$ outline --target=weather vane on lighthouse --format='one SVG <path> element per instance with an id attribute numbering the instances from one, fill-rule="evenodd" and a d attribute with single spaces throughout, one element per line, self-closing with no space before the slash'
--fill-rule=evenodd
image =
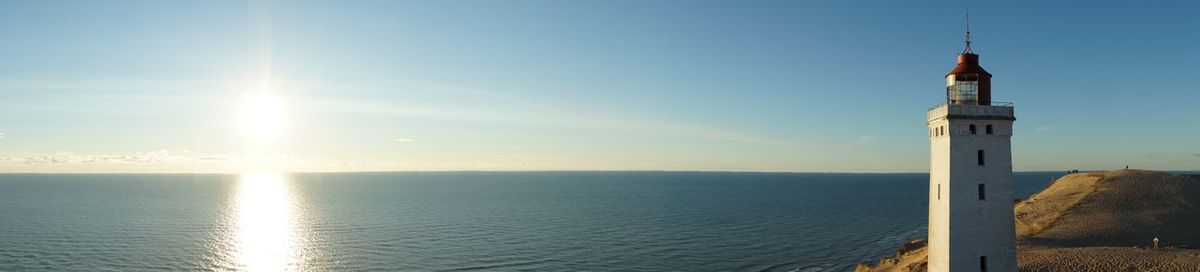
<path id="1" fill-rule="evenodd" d="M 965 12 L 965 24 L 966 28 L 965 41 L 965 45 L 966 45 L 964 50 L 963 53 L 969 53 L 973 54 L 972 48 L 971 47 L 970 24 L 970 22 L 969 7 L 968 7 Z"/>

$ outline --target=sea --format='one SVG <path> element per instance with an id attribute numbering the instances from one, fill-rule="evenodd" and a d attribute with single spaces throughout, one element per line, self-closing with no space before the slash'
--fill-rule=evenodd
<path id="1" fill-rule="evenodd" d="M 855 264 L 890 255 L 907 240 L 926 236 L 927 173 L 850 174 L 838 173 L 649 172 L 418 172 L 396 173 L 287 173 L 255 172 L 236 174 L 0 174 L 0 271 L 151 271 L 174 270 L 231 271 L 805 271 L 852 271 Z M 1015 198 L 1024 198 L 1041 190 L 1064 172 L 1015 172 Z"/>

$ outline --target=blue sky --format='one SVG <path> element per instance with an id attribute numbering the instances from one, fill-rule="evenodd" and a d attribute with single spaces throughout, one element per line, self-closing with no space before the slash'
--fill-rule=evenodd
<path id="1" fill-rule="evenodd" d="M 944 78 L 962 47 L 963 1 L 266 1 L 32 1 L 0 3 L 0 156 L 0 172 L 188 172 L 233 171 L 247 162 L 245 134 L 238 133 L 238 105 L 245 93 L 270 89 L 286 106 L 286 126 L 267 151 L 273 165 L 296 171 L 426 170 L 726 170 L 755 171 L 925 171 L 929 168 L 924 109 L 944 99 Z M 1013 139 L 1016 170 L 1102 169 L 1124 167 L 1175 170 L 1200 170 L 1200 88 L 1193 82 L 1200 72 L 1200 0 L 1156 1 L 971 1 L 974 48 L 994 77 L 994 100 L 1015 102 L 1018 121 Z"/>

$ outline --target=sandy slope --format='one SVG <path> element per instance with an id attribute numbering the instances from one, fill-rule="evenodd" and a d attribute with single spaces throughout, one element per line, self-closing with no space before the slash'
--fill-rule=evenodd
<path id="1" fill-rule="evenodd" d="M 1037 234 L 1056 222 L 1065 214 L 1067 210 L 1073 207 L 1086 197 L 1094 192 L 1096 188 L 1096 182 L 1103 178 L 1104 174 L 1092 173 L 1076 174 L 1065 176 L 1055 181 L 1053 185 L 1026 200 L 1019 203 L 1014 207 L 1015 214 L 1017 235 L 1022 237 Z"/>
<path id="2" fill-rule="evenodd" d="M 1200 271 L 1200 250 L 1190 249 L 1192 245 L 1200 245 L 1200 177 L 1179 175 L 1143 170 L 1120 170 L 1107 172 L 1071 174 L 1058 179 L 1046 189 L 1014 207 L 1018 238 L 1018 266 L 1021 271 Z M 882 259 L 878 265 L 860 265 L 858 271 L 924 271 L 925 253 L 924 242 L 906 246 L 895 257 Z M 1178 248 L 1157 250 L 1149 249 L 1155 236 L 1160 238 L 1164 247 L 1169 245 Z"/>
<path id="3" fill-rule="evenodd" d="M 1200 271 L 1200 251 L 1194 250 L 1172 249 L 1164 249 L 1156 250 L 1144 248 L 1120 247 L 1088 247 L 1066 248 L 1036 248 L 1025 247 L 1019 248 L 1018 259 L 1018 266 L 1021 271 L 1061 271 L 1065 272 L 1108 271 Z"/>

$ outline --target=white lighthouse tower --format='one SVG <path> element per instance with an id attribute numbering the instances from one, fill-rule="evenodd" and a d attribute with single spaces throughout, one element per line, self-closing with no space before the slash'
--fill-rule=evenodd
<path id="1" fill-rule="evenodd" d="M 929 192 L 928 245 L 928 271 L 1017 271 L 1012 187 L 1011 143 L 1014 109 L 1011 103 L 998 103 L 991 100 L 991 75 L 979 65 L 979 56 L 972 52 L 968 29 L 965 50 L 957 56 L 957 65 L 946 76 L 946 102 L 928 110 L 927 117 L 931 147 Z"/>

